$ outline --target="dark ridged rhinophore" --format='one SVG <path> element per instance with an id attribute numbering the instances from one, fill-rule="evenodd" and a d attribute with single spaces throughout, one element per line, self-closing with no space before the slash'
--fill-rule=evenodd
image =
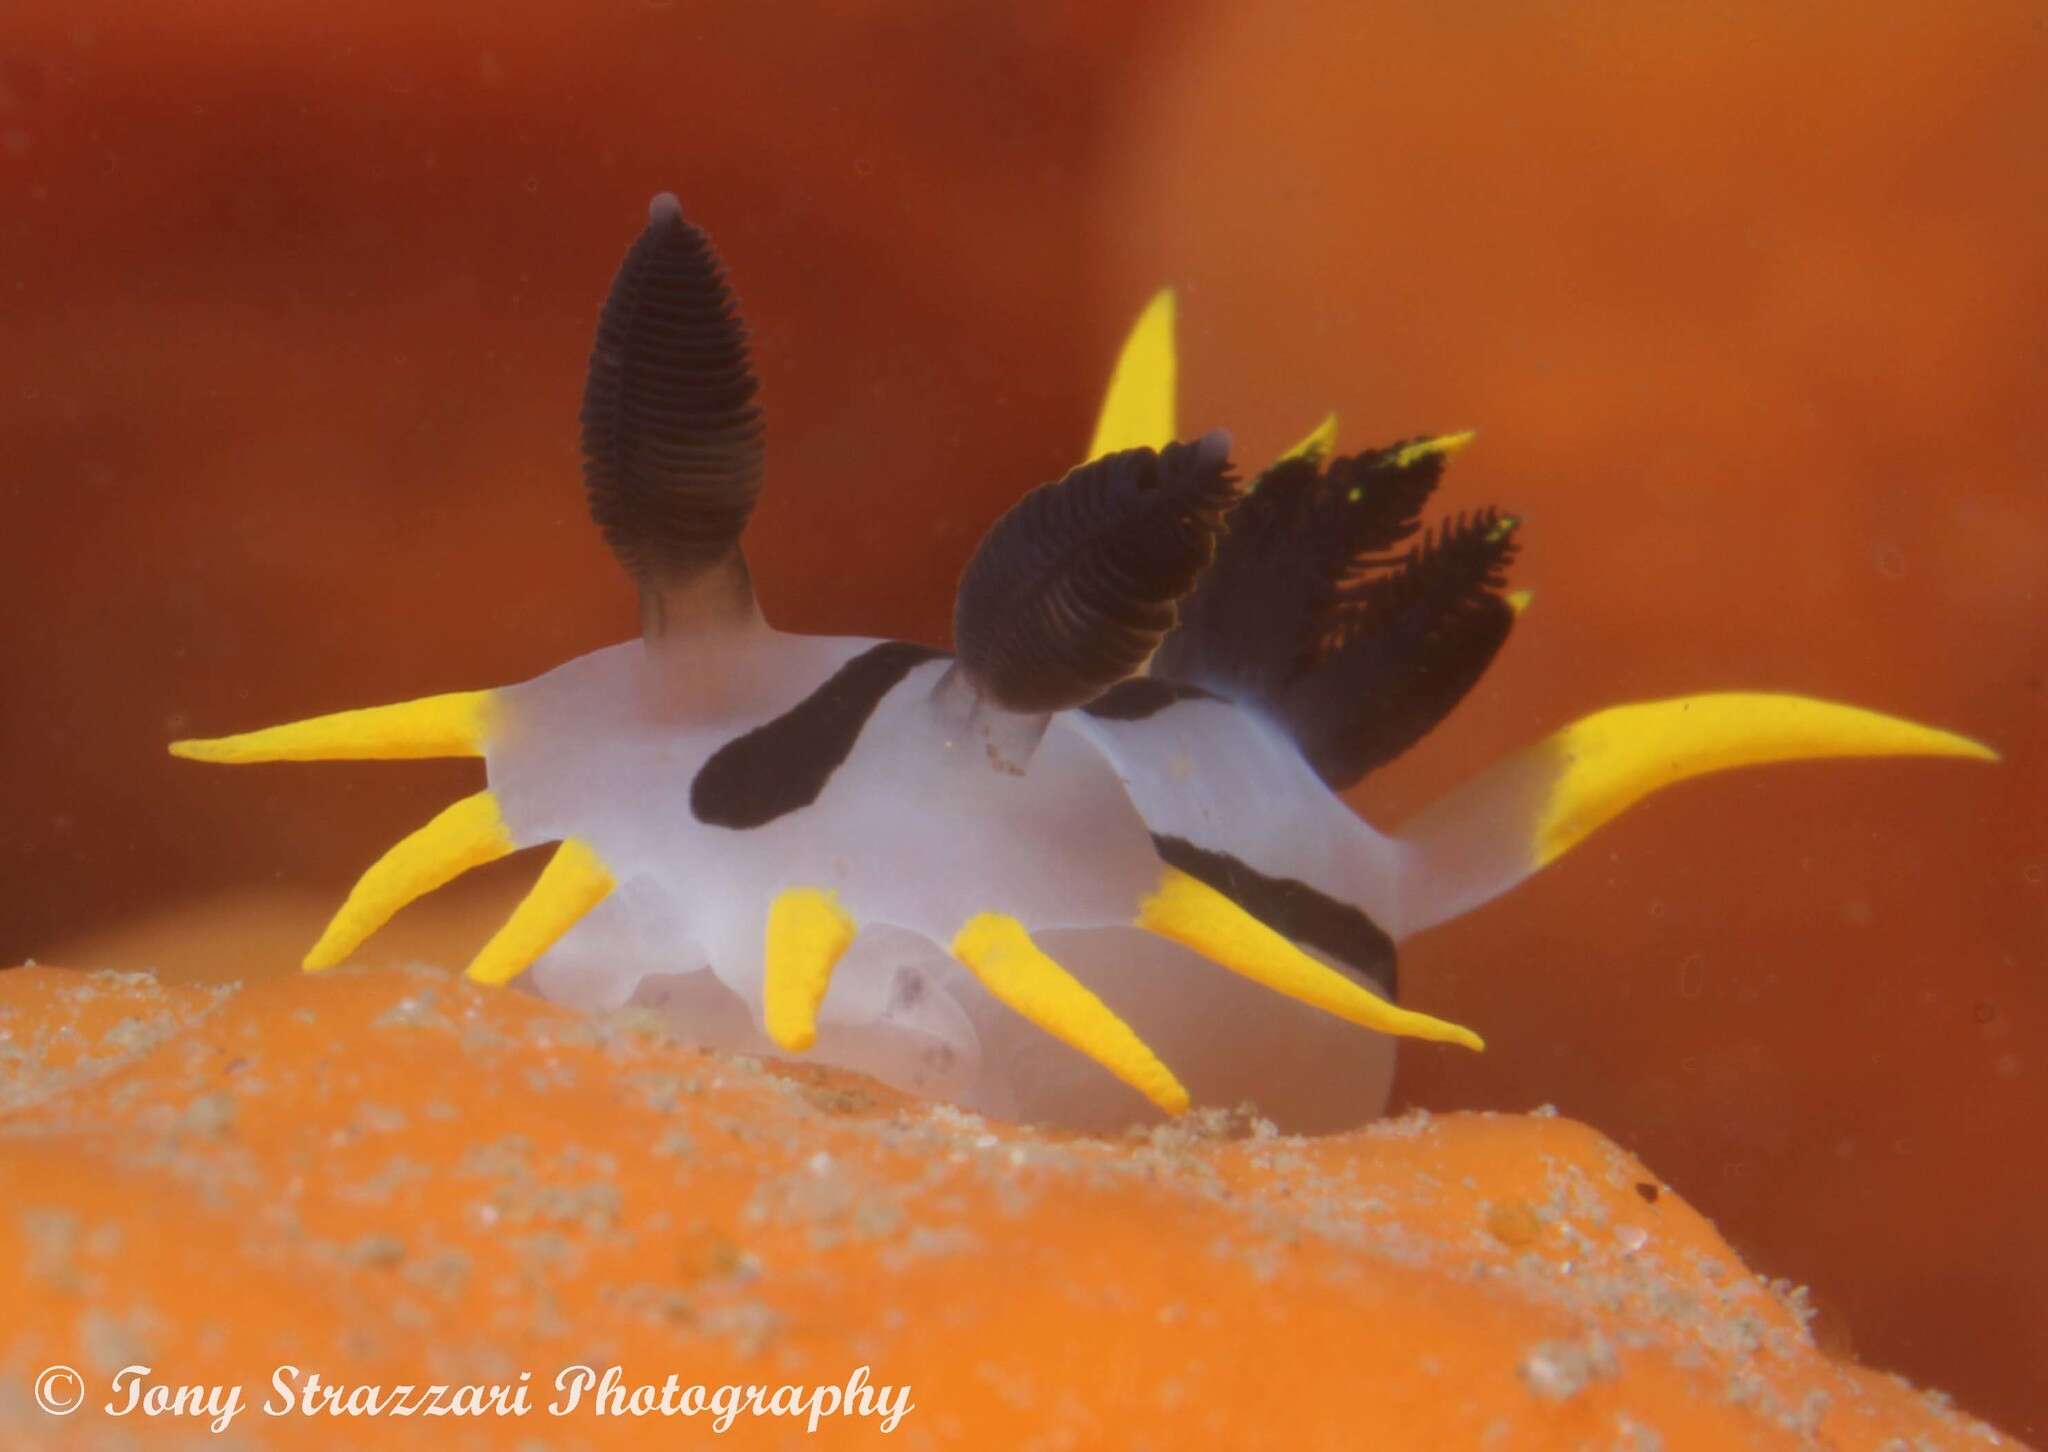
<path id="1" fill-rule="evenodd" d="M 663 192 L 650 204 L 648 224 L 622 261 L 600 316 L 580 417 L 590 511 L 616 555 L 644 589 L 683 584 L 732 556 L 760 491 L 763 459 L 762 426 L 744 327 L 721 263 L 704 233 L 684 220 L 675 196 Z"/>
<path id="2" fill-rule="evenodd" d="M 1194 442 L 1128 450 L 1102 457 L 1030 492 L 992 526 L 964 573 L 956 601 L 955 640 L 961 666 L 981 696 L 1013 712 L 1045 712 L 1080 706 L 1141 668 L 1177 619 L 1175 605 L 1210 561 L 1226 515 L 1238 498 L 1238 484 L 1229 470 L 1229 437 L 1219 431 Z"/>

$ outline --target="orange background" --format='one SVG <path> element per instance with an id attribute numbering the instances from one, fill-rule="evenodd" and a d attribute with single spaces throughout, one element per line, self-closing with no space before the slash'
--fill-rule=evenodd
<path id="1" fill-rule="evenodd" d="M 1353 444 L 1476 424 L 1482 441 L 1451 470 L 1444 508 L 1500 503 L 1521 512 L 1535 606 L 1486 683 L 1436 737 L 1356 794 L 1368 817 L 1389 825 L 1499 754 L 1604 703 L 1718 686 L 1803 689 L 1968 731 L 2007 753 L 1995 770 L 1929 762 L 1787 768 L 1687 787 L 1634 812 L 1522 891 L 1411 946 L 1403 970 L 1413 1003 L 1487 1032 L 1487 1057 L 1408 1052 L 1401 1097 L 1434 1107 L 1559 1105 L 1638 1151 L 1764 1271 L 1813 1283 L 1830 1335 L 2025 1435 L 2044 1429 L 2048 1262 L 2040 1222 L 2048 1017 L 2048 756 L 2041 726 L 2048 503 L 2042 324 L 2048 287 L 2048 36 L 2031 4 L 1651 7 L 1371 5 L 829 4 L 396 5 L 324 13 L 194 1 L 142 7 L 16 0 L 0 23 L 0 456 L 13 606 L 0 623 L 0 791 L 14 826 L 0 878 L 0 958 L 172 963 L 195 942 L 262 973 L 311 906 L 474 778 L 462 764 L 204 771 L 162 757 L 164 739 L 526 676 L 631 631 L 630 593 L 581 514 L 573 418 L 596 302 L 652 191 L 671 186 L 715 233 L 745 296 L 771 416 L 771 487 L 749 545 L 770 618 L 789 628 L 943 638 L 952 581 L 982 527 L 1016 494 L 1073 459 L 1116 337 L 1152 285 L 1181 284 L 1186 430 L 1230 425 L 1249 464 L 1337 406 Z"/>

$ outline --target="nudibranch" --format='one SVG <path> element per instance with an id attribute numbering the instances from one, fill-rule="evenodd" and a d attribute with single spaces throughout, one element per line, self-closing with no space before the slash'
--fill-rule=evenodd
<path id="1" fill-rule="evenodd" d="M 1336 794 L 1417 742 L 1466 695 L 1507 638 L 1527 597 L 1505 587 L 1518 520 L 1490 509 L 1423 526 L 1422 513 L 1463 433 L 1337 455 L 1334 417 L 1245 485 L 1221 431 L 1176 442 L 1174 299 L 1165 291 L 1145 309 L 1119 355 L 1085 463 L 1024 495 L 982 538 L 958 585 L 951 652 L 907 641 L 788 635 L 764 622 L 739 543 L 763 481 L 763 432 L 745 326 L 712 245 L 664 193 L 623 261 L 601 311 L 580 415 L 588 503 L 640 595 L 641 634 L 515 686 L 447 694 L 170 747 L 174 755 L 218 763 L 467 756 L 484 759 L 488 787 L 446 809 L 368 869 L 303 963 L 309 971 L 340 965 L 397 910 L 470 868 L 530 846 L 558 844 L 528 895 L 467 967 L 469 978 L 591 1008 L 648 1003 L 706 1046 L 812 1058 L 998 1116 L 1095 1127 L 1245 1100 L 1293 1129 L 1359 1123 L 1385 1108 L 1397 1035 L 1481 1048 L 1475 1033 L 1395 1003 L 1395 944 L 1506 891 L 1659 786 L 1715 770 L 1809 757 L 1994 755 L 1966 737 L 1848 706 L 1783 694 L 1717 693 L 1602 709 L 1487 771 L 1389 836 L 1364 823 Z"/>

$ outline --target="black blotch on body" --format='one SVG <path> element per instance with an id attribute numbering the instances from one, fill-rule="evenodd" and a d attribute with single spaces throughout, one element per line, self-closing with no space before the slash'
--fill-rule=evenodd
<path id="1" fill-rule="evenodd" d="M 691 811 L 698 821 L 739 830 L 761 826 L 815 801 L 840 765 L 847 759 L 880 701 L 916 666 L 946 654 L 938 649 L 907 642 L 884 642 L 851 659 L 794 708 L 724 744 L 705 763 L 691 784 Z"/>
<path id="2" fill-rule="evenodd" d="M 581 411 L 586 487 L 593 517 L 622 564 L 645 588 L 684 583 L 732 557 L 761 487 L 762 427 L 744 327 L 722 265 L 704 232 L 686 222 L 674 197 L 664 194 L 653 202 L 647 226 L 623 259 L 600 315 Z"/>
<path id="3" fill-rule="evenodd" d="M 1655 1204 L 1660 1198 L 1660 1188 L 1653 1182 L 1637 1182 L 1634 1187 L 1636 1192 L 1646 1203 Z"/>
<path id="4" fill-rule="evenodd" d="M 1121 681 L 1082 707 L 1086 714 L 1101 719 L 1119 721 L 1134 721 L 1146 719 L 1171 705 L 1184 700 L 1218 700 L 1216 694 L 1199 686 L 1152 676 L 1140 676 Z"/>
<path id="5" fill-rule="evenodd" d="M 1365 913 L 1298 880 L 1267 876 L 1228 853 L 1205 849 L 1177 836 L 1155 834 L 1152 839 L 1161 860 L 1224 894 L 1269 927 L 1299 944 L 1322 951 L 1391 1001 L 1397 993 L 1396 952 L 1394 942 Z"/>
<path id="6" fill-rule="evenodd" d="M 1405 750 L 1447 715 L 1475 683 L 1509 634 L 1514 614 L 1500 593 L 1513 548 L 1513 521 L 1490 511 L 1455 521 L 1420 539 L 1422 512 L 1442 476 L 1444 455 L 1429 451 L 1402 462 L 1403 445 L 1323 461 L 1310 456 L 1281 461 L 1259 478 L 1232 516 L 1212 566 L 1180 605 L 1180 624 L 1164 638 L 1150 668 L 1158 676 L 1201 683 L 1236 701 L 1260 704 L 1285 725 L 1326 784 L 1340 790 Z"/>
<path id="7" fill-rule="evenodd" d="M 1210 561 L 1226 514 L 1239 495 L 1229 468 L 1227 437 L 1217 432 L 1195 442 L 1122 451 L 1080 466 L 1058 481 L 1032 490 L 991 527 L 963 574 L 956 601 L 954 631 L 961 667 L 980 695 L 998 706 L 1019 713 L 1041 713 L 1080 706 L 1139 669 L 1177 620 L 1175 605 Z"/>

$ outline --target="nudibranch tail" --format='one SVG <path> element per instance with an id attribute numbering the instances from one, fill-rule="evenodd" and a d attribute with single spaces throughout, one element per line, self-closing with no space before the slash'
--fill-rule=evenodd
<path id="1" fill-rule="evenodd" d="M 998 1001 L 1056 1038 L 1098 1062 L 1169 1115 L 1183 1114 L 1191 1104 L 1187 1090 L 1136 1033 L 1092 991 L 1040 949 L 1015 917 L 983 913 L 970 920 L 955 937 L 950 950 Z"/>
<path id="2" fill-rule="evenodd" d="M 813 888 L 783 889 L 771 903 L 765 931 L 764 1026 L 771 1039 L 792 1053 L 805 1051 L 815 1043 L 817 1017 L 836 965 L 853 942 L 859 928 L 839 904 L 835 892 Z"/>
<path id="3" fill-rule="evenodd" d="M 384 706 L 348 710 L 225 737 L 173 741 L 167 748 L 173 756 L 210 763 L 235 764 L 282 761 L 381 760 L 482 756 L 488 739 L 494 692 L 484 690 L 441 694 Z"/>
<path id="4" fill-rule="evenodd" d="M 1085 459 L 1091 463 L 1109 454 L 1140 447 L 1161 448 L 1176 437 L 1177 369 L 1175 334 L 1176 298 L 1170 287 L 1157 292 L 1142 311 L 1119 352 Z"/>
<path id="5" fill-rule="evenodd" d="M 1483 1040 L 1467 1028 L 1395 1006 L 1318 960 L 1214 888 L 1187 873 L 1168 866 L 1156 892 L 1143 901 L 1134 925 L 1187 947 L 1211 961 L 1269 989 L 1363 1027 L 1392 1035 L 1458 1044 L 1474 1050 L 1484 1050 Z"/>
<path id="6" fill-rule="evenodd" d="M 1595 712 L 1493 767 L 1404 825 L 1397 835 L 1415 850 L 1404 906 L 1404 930 L 1417 932 L 1487 901 L 1554 860 L 1645 796 L 1679 781 L 1741 767 L 1816 759 L 1915 756 L 1997 761 L 1995 750 L 1960 734 L 1856 707 L 1791 694 L 1728 692 L 1622 705 Z"/>
<path id="7" fill-rule="evenodd" d="M 614 877 L 594 848 L 580 839 L 570 838 L 562 842 L 531 889 L 506 921 L 470 963 L 464 974 L 472 981 L 489 986 L 503 986 L 518 977 L 616 888 Z"/>
<path id="8" fill-rule="evenodd" d="M 1544 866 L 1650 792 L 1688 778 L 1743 766 L 1825 758 L 1927 756 L 1998 761 L 1995 750 L 1956 733 L 1865 709 L 1791 694 L 1718 693 L 1607 708 L 1573 723 L 1540 747 L 1559 763 L 1558 775 L 1533 838 L 1536 863 Z"/>
<path id="9" fill-rule="evenodd" d="M 471 869 L 510 854 L 516 848 L 493 795 L 484 790 L 455 803 L 395 845 L 361 877 L 301 966 L 309 973 L 335 967 L 406 905 Z"/>

